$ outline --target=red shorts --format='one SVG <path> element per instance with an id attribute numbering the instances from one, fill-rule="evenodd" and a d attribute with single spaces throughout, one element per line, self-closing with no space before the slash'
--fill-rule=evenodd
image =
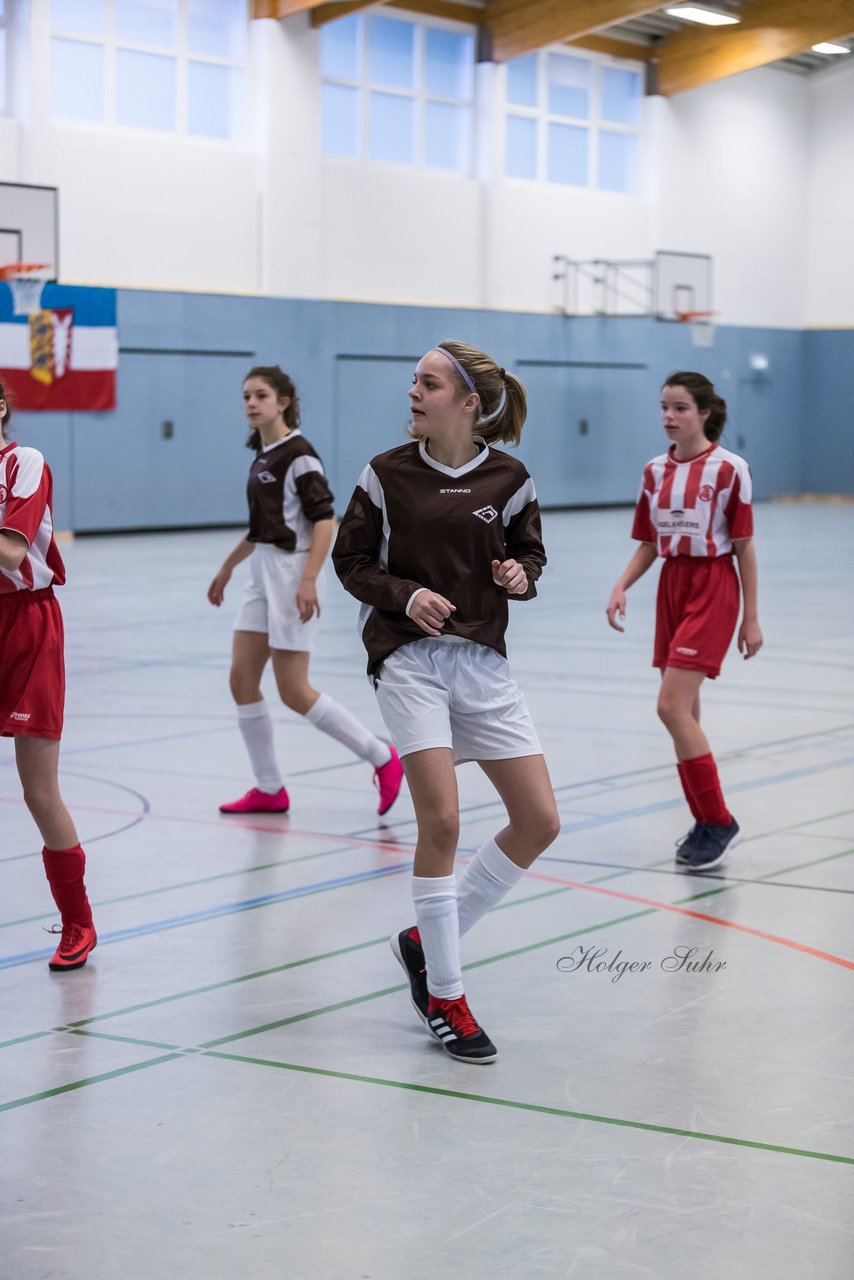
<path id="1" fill-rule="evenodd" d="M 62 734 L 65 696 L 64 631 L 61 610 L 51 587 L 34 592 L 25 590 L 0 595 L 0 735 L 10 737 L 22 735 L 59 740 Z"/>
<path id="2" fill-rule="evenodd" d="M 737 624 L 740 600 L 740 586 L 732 555 L 710 558 L 680 556 L 667 558 L 660 576 L 657 599 L 653 667 L 674 667 L 701 671 L 713 679 L 718 675 Z"/>

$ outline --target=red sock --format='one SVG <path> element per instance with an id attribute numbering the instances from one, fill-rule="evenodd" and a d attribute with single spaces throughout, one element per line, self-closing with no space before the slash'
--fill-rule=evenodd
<path id="1" fill-rule="evenodd" d="M 691 787 L 690 771 L 685 768 L 684 763 L 678 762 L 677 767 L 679 776 L 683 791 L 691 812 L 696 822 L 702 821 L 701 814 Z"/>
<path id="2" fill-rule="evenodd" d="M 703 756 L 680 762 L 680 777 L 684 777 L 686 794 L 690 794 L 697 809 L 692 808 L 698 821 L 715 825 L 728 826 L 733 820 L 724 800 L 713 755 L 709 753 Z"/>
<path id="3" fill-rule="evenodd" d="M 93 920 L 84 882 L 85 854 L 80 844 L 70 849 L 58 851 L 43 849 L 43 861 L 52 896 L 59 911 L 64 925 L 72 923 L 91 927 Z"/>

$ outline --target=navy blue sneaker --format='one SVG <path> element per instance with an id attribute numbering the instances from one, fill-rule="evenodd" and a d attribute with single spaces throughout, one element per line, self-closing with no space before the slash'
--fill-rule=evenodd
<path id="1" fill-rule="evenodd" d="M 685 864 L 689 862 L 689 857 L 686 848 L 695 837 L 698 825 L 695 821 L 694 826 L 684 835 L 678 838 L 675 843 L 677 851 L 675 857 L 676 862 L 680 864 Z"/>
<path id="2" fill-rule="evenodd" d="M 412 1005 L 421 1021 L 426 1025 L 427 1021 L 429 996 L 427 986 L 425 957 L 420 942 L 410 935 L 415 931 L 411 928 L 391 936 L 390 945 L 393 953 L 405 971 L 409 980 Z"/>
<path id="3" fill-rule="evenodd" d="M 698 823 L 692 834 L 681 847 L 677 856 L 690 872 L 702 872 L 710 870 L 722 863 L 728 852 L 738 844 L 741 838 L 739 826 L 734 817 L 729 825 L 721 825 Z"/>

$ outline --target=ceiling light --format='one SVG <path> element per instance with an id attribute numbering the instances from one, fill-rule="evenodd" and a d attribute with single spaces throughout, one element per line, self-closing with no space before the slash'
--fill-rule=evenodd
<path id="1" fill-rule="evenodd" d="M 665 9 L 665 14 L 688 21 L 711 26 L 737 24 L 740 20 L 738 16 L 721 11 L 690 4 L 682 4 Z"/>
<path id="2" fill-rule="evenodd" d="M 831 55 L 832 54 L 846 54 L 850 52 L 849 48 L 846 46 L 828 42 L 821 42 L 812 46 L 812 51 L 821 54 Z"/>

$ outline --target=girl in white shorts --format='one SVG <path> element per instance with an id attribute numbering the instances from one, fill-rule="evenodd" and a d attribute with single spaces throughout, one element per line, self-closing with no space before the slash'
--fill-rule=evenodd
<path id="1" fill-rule="evenodd" d="M 399 794 L 403 773 L 396 749 L 375 736 L 339 703 L 310 686 L 308 679 L 309 656 L 315 640 L 323 593 L 323 564 L 331 544 L 334 527 L 333 501 L 320 458 L 299 429 L 299 403 L 293 380 L 277 366 L 259 366 L 250 370 L 243 387 L 244 409 L 251 428 L 247 445 L 257 452 L 248 480 L 249 528 L 216 575 L 207 592 L 214 606 L 222 605 L 225 588 L 236 565 L 251 555 L 250 580 L 235 624 L 230 684 L 256 785 L 239 799 L 219 806 L 223 813 L 286 812 L 290 804 L 274 750 L 272 721 L 261 692 L 261 677 L 270 657 L 280 697 L 284 704 L 372 765 L 379 794 L 378 814 L 387 812 Z"/>
<path id="2" fill-rule="evenodd" d="M 540 744 L 521 693 L 508 667 L 504 642 L 510 599 L 532 599 L 545 561 L 535 489 L 523 464 L 489 442 L 518 442 L 527 411 L 523 385 L 482 352 L 458 342 L 445 342 L 427 353 L 418 364 L 410 391 L 413 441 L 378 456 L 364 469 L 340 527 L 332 558 L 343 585 L 362 603 L 360 624 L 382 716 L 399 749 L 415 807 L 418 829 L 412 886 L 417 925 L 391 937 L 392 950 L 409 977 L 412 1001 L 421 1020 L 455 1060 L 480 1064 L 496 1059 L 496 1048 L 468 1009 L 461 976 L 460 938 L 521 879 L 525 871 L 559 833 L 559 816 Z M 455 763 L 476 760 L 507 806 L 508 824 L 476 852 L 457 883 L 453 870 L 460 823 Z"/>

